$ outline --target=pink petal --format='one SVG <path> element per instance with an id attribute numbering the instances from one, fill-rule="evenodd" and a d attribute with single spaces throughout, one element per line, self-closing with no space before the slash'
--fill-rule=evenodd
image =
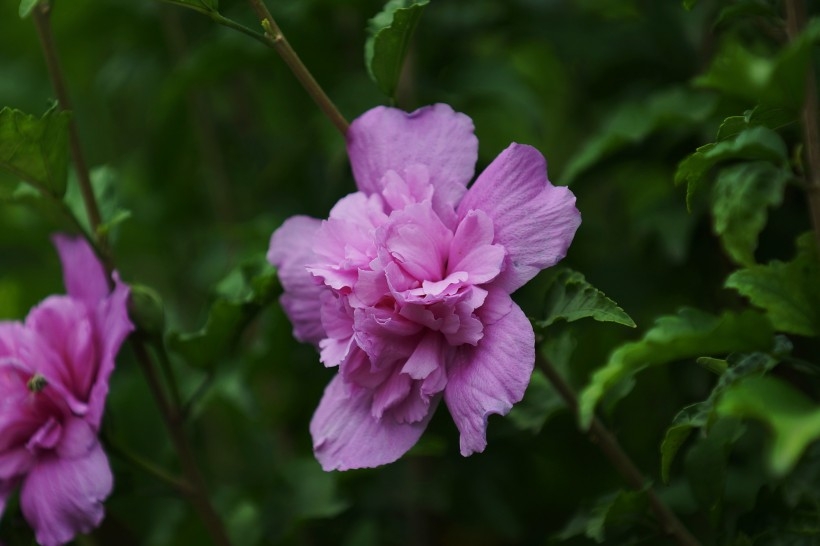
<path id="1" fill-rule="evenodd" d="M 454 207 L 463 194 L 467 183 L 472 178 L 477 157 L 478 144 L 472 121 L 465 115 L 454 111 L 446 104 L 437 104 L 419 109 L 409 114 L 395 108 L 379 107 L 369 110 L 353 121 L 347 134 L 347 146 L 354 177 L 360 190 L 368 194 L 381 192 L 386 181 L 382 178 L 391 170 L 401 175 L 409 168 L 415 165 L 425 165 L 435 190 L 433 199 L 436 210 L 441 206 Z"/>
<path id="2" fill-rule="evenodd" d="M 95 311 L 96 327 L 99 341 L 98 352 L 99 362 L 95 381 L 93 385 L 88 403 L 88 413 L 85 419 L 97 430 L 101 422 L 105 403 L 109 389 L 109 382 L 110 376 L 114 369 L 116 357 L 125 339 L 134 330 L 134 326 L 129 319 L 127 305 L 131 289 L 121 281 L 118 274 L 113 272 L 114 289 L 110 296 L 99 303 Z"/>
<path id="3" fill-rule="evenodd" d="M 462 455 L 467 456 L 475 452 L 482 452 L 486 446 L 486 433 L 487 421 L 490 414 L 507 414 L 514 404 L 521 400 L 534 368 L 534 333 L 531 325 L 522 310 L 512 302 L 510 312 L 495 323 L 485 326 L 484 336 L 476 347 L 466 345 L 459 348 L 448 371 L 448 381 L 444 393 L 445 402 L 461 434 L 460 445 Z"/>
<path id="4" fill-rule="evenodd" d="M 306 264 L 315 262 L 316 258 L 312 249 L 314 236 L 322 221 L 304 216 L 294 216 L 285 221 L 272 235 L 267 258 L 269 262 L 278 268 L 278 276 L 285 292 L 280 300 L 286 314 L 293 325 L 293 334 L 296 339 L 316 345 L 326 336 L 321 323 L 320 308 L 320 297 L 324 287 L 306 270 Z"/>
<path id="5" fill-rule="evenodd" d="M 68 295 L 84 302 L 90 307 L 95 307 L 97 303 L 109 294 L 109 286 L 104 269 L 89 243 L 84 238 L 78 237 L 74 238 L 61 234 L 52 235 L 52 240 L 56 247 L 62 263 L 64 282 Z"/>
<path id="6" fill-rule="evenodd" d="M 35 532 L 38 543 L 44 546 L 58 546 L 69 541 L 79 533 L 88 533 L 100 524 L 104 516 L 103 502 L 112 489 L 113 479 L 107 458 L 98 442 L 84 456 L 74 459 L 67 459 L 54 456 L 42 458 L 24 479 L 20 497 L 23 514 Z"/>
<path id="7" fill-rule="evenodd" d="M 546 160 L 534 147 L 514 143 L 501 153 L 478 178 L 459 204 L 458 217 L 464 219 L 471 210 L 483 210 L 493 221 L 495 232 L 495 243 L 501 244 L 506 250 L 505 268 L 495 282 L 509 292 L 514 291 L 536 275 L 539 271 L 555 264 L 564 257 L 581 221 L 580 214 L 575 206 L 575 197 L 569 189 L 552 185 L 547 179 Z"/>
<path id="8" fill-rule="evenodd" d="M 427 416 L 417 422 L 406 424 L 399 424 L 388 416 L 378 420 L 371 415 L 372 390 L 352 387 L 350 394 L 341 375 L 336 375 L 326 388 L 324 395 L 310 423 L 315 455 L 325 471 L 375 467 L 396 461 L 418 441 L 433 414 L 434 404 L 430 406 Z"/>
<path id="9" fill-rule="evenodd" d="M 468 273 L 470 284 L 483 284 L 489 282 L 499 275 L 505 255 L 505 250 L 501 245 L 493 244 L 494 233 L 492 220 L 481 210 L 472 210 L 467 212 L 459 224 L 453 239 L 450 250 L 448 264 L 448 272 L 464 271 Z"/>
<path id="10" fill-rule="evenodd" d="M 94 330 L 95 324 L 88 307 L 84 303 L 67 296 L 51 296 L 32 309 L 26 319 L 26 326 L 39 334 L 43 344 L 47 344 L 60 358 L 51 359 L 48 369 L 36 368 L 32 371 L 41 373 L 50 381 L 59 381 L 79 400 L 87 402 L 98 371 L 98 358 L 96 344 L 97 335 Z M 41 346 L 34 350 L 41 351 L 46 348 Z"/>

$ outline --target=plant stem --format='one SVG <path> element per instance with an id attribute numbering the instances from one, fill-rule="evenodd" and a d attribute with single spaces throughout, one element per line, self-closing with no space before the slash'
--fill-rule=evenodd
<path id="1" fill-rule="evenodd" d="M 32 15 L 37 33 L 44 55 L 50 79 L 55 92 L 60 109 L 67 111 L 73 110 L 57 53 L 50 22 L 51 5 L 47 2 L 42 2 L 33 10 Z M 69 121 L 69 142 L 71 155 L 75 168 L 86 212 L 93 232 L 99 238 L 97 232 L 102 220 L 91 183 L 89 170 L 81 148 L 75 115 Z M 104 241 L 100 240 L 101 247 L 105 247 Z"/>
<path id="2" fill-rule="evenodd" d="M 179 493 L 186 496 L 191 494 L 192 488 L 188 483 L 171 475 L 163 469 L 158 467 L 154 464 L 142 457 L 125 449 L 120 447 L 109 438 L 106 445 L 109 452 L 154 477 L 158 480 L 170 486 Z"/>
<path id="3" fill-rule="evenodd" d="M 178 409 L 169 403 L 166 398 L 150 357 L 142 340 L 138 337 L 132 335 L 131 344 L 138 362 L 142 369 L 162 416 L 178 456 L 187 481 L 191 487 L 186 496 L 199 514 L 209 533 L 214 542 L 221 546 L 231 546 L 230 540 L 219 516 L 214 509 L 207 495 L 204 478 L 200 472 L 182 425 L 183 421 Z"/>
<path id="4" fill-rule="evenodd" d="M 349 124 L 313 77 L 289 43 L 268 10 L 262 0 L 249 0 L 250 5 L 260 20 L 270 46 L 276 51 L 318 106 L 344 137 L 347 132 Z"/>
<path id="5" fill-rule="evenodd" d="M 819 246 L 820 244 L 820 132 L 818 128 L 818 105 L 816 80 L 810 50 L 809 55 L 809 60 L 805 76 L 804 101 L 802 113 L 802 122 L 804 137 L 804 145 L 807 161 L 805 172 L 807 187 L 807 194 L 813 229 Z M 805 26 L 807 20 L 805 5 L 802 0 L 785 0 L 786 22 L 787 33 L 790 41 L 794 41 Z"/>
<path id="6" fill-rule="evenodd" d="M 646 491 L 650 506 L 657 519 L 662 530 L 681 546 L 700 546 L 700 542 L 693 536 L 677 517 L 660 498 L 652 487 L 648 487 L 646 478 L 619 444 L 616 438 L 597 417 L 593 416 L 592 422 L 588 434 L 590 441 L 596 444 L 617 471 L 632 488 L 639 491 Z M 576 418 L 578 414 L 578 397 L 569 385 L 546 358 L 538 352 L 536 357 L 539 367 L 543 371 Z"/>
<path id="7" fill-rule="evenodd" d="M 168 430 L 189 487 L 187 497 L 199 514 L 211 537 L 218 546 L 232 546 L 219 516 L 215 511 L 208 497 L 204 479 L 198 467 L 182 425 L 183 421 L 178 407 L 168 403 L 143 339 L 136 333 L 131 336 L 131 344 Z M 114 265 L 99 229 L 101 219 L 97 202 L 91 184 L 89 171 L 83 155 L 76 124 L 72 118 L 69 127 L 70 151 L 76 170 L 86 210 L 92 230 L 92 238 L 98 242 L 95 246 L 109 274 L 114 270 Z M 50 24 L 50 4 L 42 1 L 33 11 L 34 22 L 43 50 L 51 80 L 61 109 L 71 110 L 67 88 L 59 62 Z"/>

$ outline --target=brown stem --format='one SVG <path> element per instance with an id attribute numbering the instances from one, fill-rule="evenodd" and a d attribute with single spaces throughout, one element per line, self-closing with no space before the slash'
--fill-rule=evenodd
<path id="1" fill-rule="evenodd" d="M 41 2 L 32 12 L 33 20 L 44 55 L 50 79 L 56 95 L 57 101 L 61 110 L 72 111 L 72 107 L 57 53 L 50 24 L 50 14 L 51 8 L 49 2 Z M 98 228 L 102 222 L 100 213 L 93 190 L 88 167 L 82 151 L 75 116 L 72 116 L 68 123 L 70 152 L 75 168 L 85 208 L 92 230 L 99 239 Z"/>
<path id="2" fill-rule="evenodd" d="M 289 43 L 271 15 L 262 0 L 249 0 L 250 5 L 261 22 L 262 26 L 269 41 L 269 45 L 273 47 L 318 106 L 344 137 L 347 132 L 349 124 L 313 77 Z"/>
<path id="3" fill-rule="evenodd" d="M 700 546 L 700 542 L 694 537 L 671 510 L 666 505 L 648 483 L 644 476 L 620 445 L 615 437 L 597 417 L 593 416 L 588 435 L 591 442 L 597 445 L 613 466 L 629 485 L 633 489 L 646 491 L 650 506 L 664 532 L 682 546 Z M 537 353 L 537 362 L 540 368 L 546 375 L 574 415 L 578 416 L 578 401 L 577 396 L 570 386 L 555 369 L 548 360 L 541 355 Z"/>
<path id="4" fill-rule="evenodd" d="M 178 408 L 169 403 L 165 395 L 151 359 L 143 341 L 137 336 L 132 336 L 131 343 L 138 362 L 145 376 L 159 409 L 180 461 L 186 480 L 191 486 L 187 493 L 187 497 L 199 514 L 209 533 L 214 542 L 220 546 L 231 546 L 230 540 L 219 516 L 213 507 L 206 493 L 206 484 L 197 464 L 183 428 L 183 420 Z"/>
<path id="5" fill-rule="evenodd" d="M 810 52 L 805 77 L 805 97 L 801 116 L 804 136 L 804 145 L 807 161 L 805 172 L 807 187 L 807 194 L 813 229 L 818 243 L 820 246 L 820 132 L 818 128 L 818 105 L 816 79 Z M 805 26 L 807 20 L 805 5 L 802 0 L 785 0 L 786 22 L 787 33 L 790 41 L 794 41 Z"/>

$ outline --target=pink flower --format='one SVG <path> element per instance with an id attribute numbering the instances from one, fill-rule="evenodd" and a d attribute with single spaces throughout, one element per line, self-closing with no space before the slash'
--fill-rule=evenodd
<path id="1" fill-rule="evenodd" d="M 534 334 L 530 322 L 508 295 L 564 257 L 581 219 L 572 192 L 549 184 L 544 157 L 531 146 L 512 144 L 496 158 L 467 191 L 466 186 L 473 176 L 478 144 L 470 118 L 441 103 L 409 113 L 383 106 L 369 111 L 353 122 L 348 133 L 348 152 L 359 191 L 338 201 L 326 222 L 298 215 L 287 220 L 272 236 L 268 260 L 277 267 L 284 292 L 281 302 L 294 327 L 295 338 L 318 345 L 323 363 L 340 369 L 328 386 L 310 425 L 316 457 L 326 470 L 371 467 L 395 461 L 417 442 L 442 397 L 460 432 L 462 455 L 484 451 L 488 415 L 507 413 L 522 397 L 534 367 Z"/>
<path id="2" fill-rule="evenodd" d="M 20 501 L 23 514 L 34 529 L 38 543 L 49 546 L 67 543 L 78 533 L 87 533 L 100 524 L 104 515 L 103 502 L 112 489 L 112 476 L 108 461 L 97 438 L 116 354 L 125 338 L 133 328 L 126 310 L 129 288 L 113 273 L 114 289 L 110 291 L 104 270 L 86 241 L 57 235 L 54 240 L 62 262 L 68 295 L 49 297 L 32 309 L 24 322 L 0 322 L 0 516 L 10 494 L 20 485 Z"/>

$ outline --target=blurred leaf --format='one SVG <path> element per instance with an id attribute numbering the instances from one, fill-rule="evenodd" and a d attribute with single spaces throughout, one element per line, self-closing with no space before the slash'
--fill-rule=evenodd
<path id="1" fill-rule="evenodd" d="M 189 365 L 199 368 L 210 369 L 232 349 L 244 328 L 262 308 L 272 302 L 278 292 L 278 283 L 275 270 L 262 259 L 248 260 L 229 274 L 217 287 L 217 297 L 210 308 L 205 326 L 196 332 L 186 333 L 172 332 L 167 340 L 169 348 L 181 356 Z"/>
<path id="2" fill-rule="evenodd" d="M 736 3 L 725 7 L 721 10 L 713 26 L 718 27 L 735 21 L 742 18 L 751 17 L 761 17 L 768 20 L 773 20 L 777 18 L 779 14 L 771 5 L 759 0 L 741 0 Z"/>
<path id="3" fill-rule="evenodd" d="M 91 169 L 89 174 L 93 191 L 98 205 L 102 221 L 97 230 L 98 235 L 109 234 L 117 226 L 131 217 L 131 212 L 121 208 L 119 192 L 122 185 L 121 175 L 118 170 L 108 165 L 102 165 Z M 65 197 L 65 202 L 86 231 L 90 232 L 91 228 L 86 211 L 82 193 L 75 178 L 72 178 L 73 183 L 69 184 Z"/>
<path id="4" fill-rule="evenodd" d="M 769 456 L 769 468 L 777 478 L 786 475 L 794 466 L 807 446 L 820 438 L 820 407 L 806 396 L 782 380 L 769 376 L 746 379 L 724 392 L 716 408 L 717 414 L 761 421 L 770 429 L 774 437 Z"/>
<path id="5" fill-rule="evenodd" d="M 751 104 L 784 107 L 796 113 L 802 105 L 806 72 L 812 46 L 820 40 L 820 19 L 815 18 L 810 21 L 798 38 L 794 40 L 775 56 L 764 56 L 750 51 L 734 39 L 725 40 L 707 72 L 696 79 L 695 84 L 720 90 L 729 95 L 740 98 Z"/>
<path id="6" fill-rule="evenodd" d="M 708 434 L 693 446 L 686 455 L 685 464 L 685 469 L 690 487 L 696 500 L 701 507 L 709 511 L 716 509 L 721 501 L 725 491 L 728 465 L 728 457 L 731 447 L 743 431 L 739 421 L 723 419 L 716 422 L 709 430 Z"/>
<path id="7" fill-rule="evenodd" d="M 763 126 L 757 126 L 738 133 L 731 138 L 715 143 L 710 143 L 698 148 L 696 152 L 684 159 L 679 165 L 675 175 L 675 184 L 687 183 L 687 206 L 691 208 L 691 200 L 701 183 L 703 178 L 711 168 L 719 162 L 731 159 L 763 160 L 772 162 L 776 164 L 785 164 L 788 159 L 786 146 L 781 137 L 775 132 Z"/>
<path id="8" fill-rule="evenodd" d="M 589 510 L 578 513 L 555 537 L 558 541 L 564 541 L 579 536 L 584 536 L 601 543 L 613 535 L 630 528 L 634 528 L 644 518 L 648 503 L 645 491 L 620 491 L 601 496 Z"/>
<path id="9" fill-rule="evenodd" d="M 18 14 L 21 19 L 28 17 L 40 0 L 21 0 L 19 7 Z"/>
<path id="10" fill-rule="evenodd" d="M 695 309 L 684 308 L 675 315 L 658 318 L 653 328 L 648 331 L 641 340 L 624 344 L 614 351 L 605 365 L 594 372 L 589 383 L 579 396 L 579 422 L 584 429 L 588 428 L 598 402 L 612 389 L 645 368 L 684 359 L 707 355 L 724 354 L 743 351 L 764 350 L 771 349 L 773 330 L 765 316 L 753 311 L 738 313 L 726 312 L 717 317 Z M 629 391 L 618 393 L 623 396 Z"/>
<path id="11" fill-rule="evenodd" d="M 791 172 L 785 169 L 779 168 L 768 162 L 744 162 L 720 170 L 713 187 L 712 202 L 712 213 L 714 220 L 714 229 L 729 256 L 738 264 L 749 266 L 755 264 L 754 253 L 758 243 L 758 236 L 766 224 L 768 207 L 775 207 L 781 204 L 786 182 L 792 177 Z"/>
<path id="12" fill-rule="evenodd" d="M 756 352 L 748 354 L 732 355 L 729 360 L 731 365 L 722 375 L 706 400 L 683 408 L 674 418 L 672 424 L 667 430 L 661 445 L 661 475 L 664 483 L 668 483 L 671 465 L 678 451 L 693 430 L 706 427 L 713 417 L 714 405 L 724 391 L 741 380 L 751 376 L 761 375 L 772 369 L 779 362 L 768 354 Z"/>
<path id="13" fill-rule="evenodd" d="M 535 434 L 539 433 L 548 420 L 557 412 L 567 406 L 544 373 L 536 367 L 522 401 L 514 406 L 508 416 L 515 426 L 522 430 L 528 430 Z M 576 345 L 576 341 L 568 331 L 564 331 L 558 336 L 547 340 L 540 349 L 556 371 L 569 383 L 569 375 L 570 357 Z"/>
<path id="14" fill-rule="evenodd" d="M 685 9 L 689 10 L 693 9 L 696 4 L 697 4 L 698 0 L 683 0 L 683 5 Z"/>
<path id="15" fill-rule="evenodd" d="M 544 315 L 545 319 L 534 322 L 538 328 L 546 328 L 558 320 L 564 320 L 570 322 L 589 317 L 602 322 L 613 322 L 632 327 L 637 326 L 628 314 L 602 292 L 594 287 L 586 281 L 584 275 L 576 271 L 566 268 L 561 270 L 553 281 L 546 295 Z"/>
<path id="16" fill-rule="evenodd" d="M 760 105 L 745 112 L 743 116 L 733 116 L 726 118 L 719 128 L 717 137 L 717 141 L 721 141 L 733 137 L 747 129 L 758 126 L 764 126 L 776 131 L 786 126 L 798 122 L 795 112 L 785 108 Z"/>
<path id="17" fill-rule="evenodd" d="M 339 514 L 348 507 L 348 503 L 338 497 L 336 483 L 336 474 L 323 471 L 317 462 L 313 459 L 299 459 L 291 462 L 284 471 L 283 475 L 291 490 L 288 503 L 294 517 L 302 519 L 330 518 Z"/>
<path id="18" fill-rule="evenodd" d="M 47 194 L 59 198 L 65 193 L 68 161 L 68 125 L 71 113 L 59 111 L 56 104 L 39 119 L 20 111 L 7 108 L 0 109 L 0 167 Z"/>
<path id="19" fill-rule="evenodd" d="M 657 93 L 648 99 L 627 103 L 621 106 L 569 162 L 562 176 L 563 183 L 569 185 L 580 174 L 610 154 L 628 145 L 640 142 L 659 129 L 670 127 L 678 128 L 682 126 L 698 124 L 707 119 L 712 112 L 716 102 L 713 96 L 680 88 L 674 88 Z"/>
<path id="20" fill-rule="evenodd" d="M 809 336 L 820 335 L 820 267 L 816 243 L 812 233 L 805 233 L 798 238 L 796 257 L 790 262 L 773 261 L 766 265 L 757 265 L 734 272 L 727 278 L 725 286 L 736 290 L 741 294 L 749 298 L 752 304 L 765 310 L 775 329 L 784 332 Z"/>
<path id="21" fill-rule="evenodd" d="M 389 0 L 382 11 L 371 19 L 368 24 L 369 35 L 365 45 L 365 62 L 370 77 L 387 96 L 394 98 L 405 57 L 407 53 L 414 30 L 429 0 Z"/>

